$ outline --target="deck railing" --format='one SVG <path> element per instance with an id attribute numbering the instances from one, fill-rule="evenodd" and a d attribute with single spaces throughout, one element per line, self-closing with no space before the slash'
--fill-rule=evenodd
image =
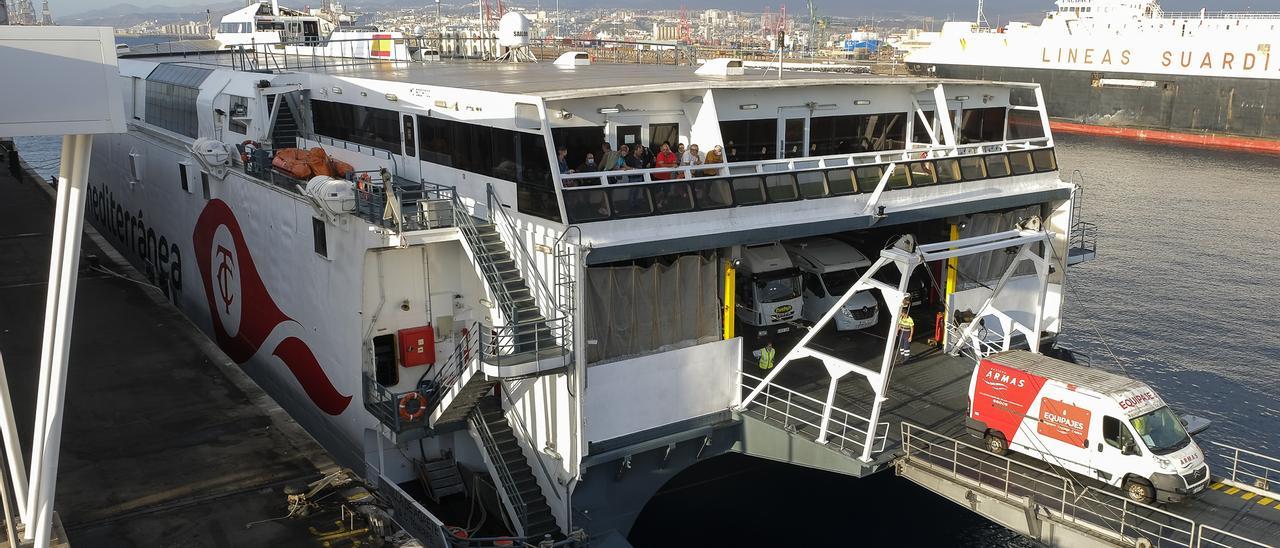
<path id="1" fill-rule="evenodd" d="M 785 429 L 799 433 L 803 432 L 815 440 L 823 440 L 822 425 L 824 402 L 798 392 L 770 383 L 764 390 L 744 411 L 757 415 L 767 422 L 777 423 Z M 852 456 L 862 454 L 870 421 L 865 417 L 833 406 L 827 428 L 825 441 L 830 447 Z M 883 452 L 886 445 L 889 425 L 886 421 L 877 424 L 872 450 L 877 453 Z M 750 391 L 763 382 L 763 378 L 742 371 L 741 389 Z"/>
<path id="2" fill-rule="evenodd" d="M 1152 506 L 1131 501 L 1121 496 L 1078 485 L 1069 478 L 990 453 L 981 448 L 909 423 L 902 422 L 902 461 L 950 478 L 954 482 L 970 485 L 1014 503 L 1037 506 L 1054 517 L 1087 530 L 1098 531 L 1131 539 L 1144 538 L 1153 546 L 1195 548 L 1196 524 L 1190 520 Z"/>
<path id="3" fill-rule="evenodd" d="M 1223 483 L 1249 490 L 1260 491 L 1270 494 L 1272 499 L 1280 499 L 1280 459 L 1215 441 L 1209 441 L 1217 450 L 1209 455 L 1215 458 L 1215 470 L 1224 475 Z"/>

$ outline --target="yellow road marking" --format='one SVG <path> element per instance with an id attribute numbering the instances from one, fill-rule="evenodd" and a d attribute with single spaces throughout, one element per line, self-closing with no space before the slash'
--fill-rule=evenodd
<path id="1" fill-rule="evenodd" d="M 1236 487 L 1232 487 L 1223 492 L 1229 495 L 1233 495 L 1242 490 Z"/>
<path id="2" fill-rule="evenodd" d="M 1257 496 L 1257 494 L 1253 492 L 1248 492 L 1245 494 L 1241 495 L 1241 498 L 1245 500 L 1250 500 Z"/>
<path id="3" fill-rule="evenodd" d="M 1268 497 L 1264 497 L 1264 498 L 1256 502 L 1259 504 L 1266 505 L 1270 505 L 1275 500 Z"/>
<path id="4" fill-rule="evenodd" d="M 1224 484 L 1216 482 L 1217 483 L 1213 483 L 1210 487 L 1211 489 L 1216 490 L 1221 489 L 1224 485 Z"/>
<path id="5" fill-rule="evenodd" d="M 1277 502 L 1274 507 L 1277 509 L 1280 509 L 1280 502 Z"/>

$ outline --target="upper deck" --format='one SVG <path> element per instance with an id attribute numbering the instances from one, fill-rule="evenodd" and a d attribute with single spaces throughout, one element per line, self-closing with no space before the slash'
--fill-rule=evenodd
<path id="1" fill-rule="evenodd" d="M 490 190 L 518 216 L 555 234 L 577 225 L 596 262 L 749 243 L 1028 205 L 1066 196 L 1070 187 L 1058 180 L 1052 140 L 1037 85 L 842 74 L 749 71 L 729 61 L 702 66 L 592 64 L 585 54 L 557 63 L 430 62 L 272 53 L 265 51 L 217 51 L 122 58 L 122 74 L 135 81 L 132 117 L 151 123 L 144 90 L 156 81 L 159 65 L 218 75 L 195 83 L 201 121 L 188 138 L 217 136 L 226 143 L 296 141 L 300 147 L 321 146 L 361 170 L 389 169 L 399 181 L 453 187 L 462 199 L 486 208 Z M 661 146 L 698 145 L 702 155 L 691 165 L 657 154 Z M 288 97 L 296 135 L 281 134 L 276 97 Z M 640 144 L 654 151 L 642 159 L 620 161 L 613 151 Z M 359 44 L 328 43 L 324 48 L 359 50 Z M 244 113 L 228 118 L 217 111 Z"/>

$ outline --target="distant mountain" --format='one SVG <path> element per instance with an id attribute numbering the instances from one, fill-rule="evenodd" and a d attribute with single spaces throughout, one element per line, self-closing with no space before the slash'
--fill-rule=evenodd
<path id="1" fill-rule="evenodd" d="M 245 5 L 243 1 L 230 1 L 218 2 L 208 4 L 202 3 L 195 5 L 177 5 L 139 6 L 132 4 L 124 3 L 92 9 L 88 11 L 64 15 L 62 19 L 72 20 L 91 19 L 101 19 L 132 15 L 142 16 L 183 14 L 198 13 L 203 15 L 208 8 L 216 17 L 233 11 Z M 288 6 L 288 0 L 281 3 Z"/>

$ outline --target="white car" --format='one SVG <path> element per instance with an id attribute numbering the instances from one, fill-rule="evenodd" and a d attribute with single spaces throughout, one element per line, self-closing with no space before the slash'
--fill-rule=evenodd
<path id="1" fill-rule="evenodd" d="M 872 261 L 849 244 L 830 238 L 815 238 L 784 243 L 794 265 L 803 273 L 803 297 L 802 318 L 810 322 L 817 322 L 863 274 Z M 868 291 L 860 291 L 851 297 L 834 317 L 837 331 L 861 330 L 876 325 L 879 320 L 877 299 Z"/>

